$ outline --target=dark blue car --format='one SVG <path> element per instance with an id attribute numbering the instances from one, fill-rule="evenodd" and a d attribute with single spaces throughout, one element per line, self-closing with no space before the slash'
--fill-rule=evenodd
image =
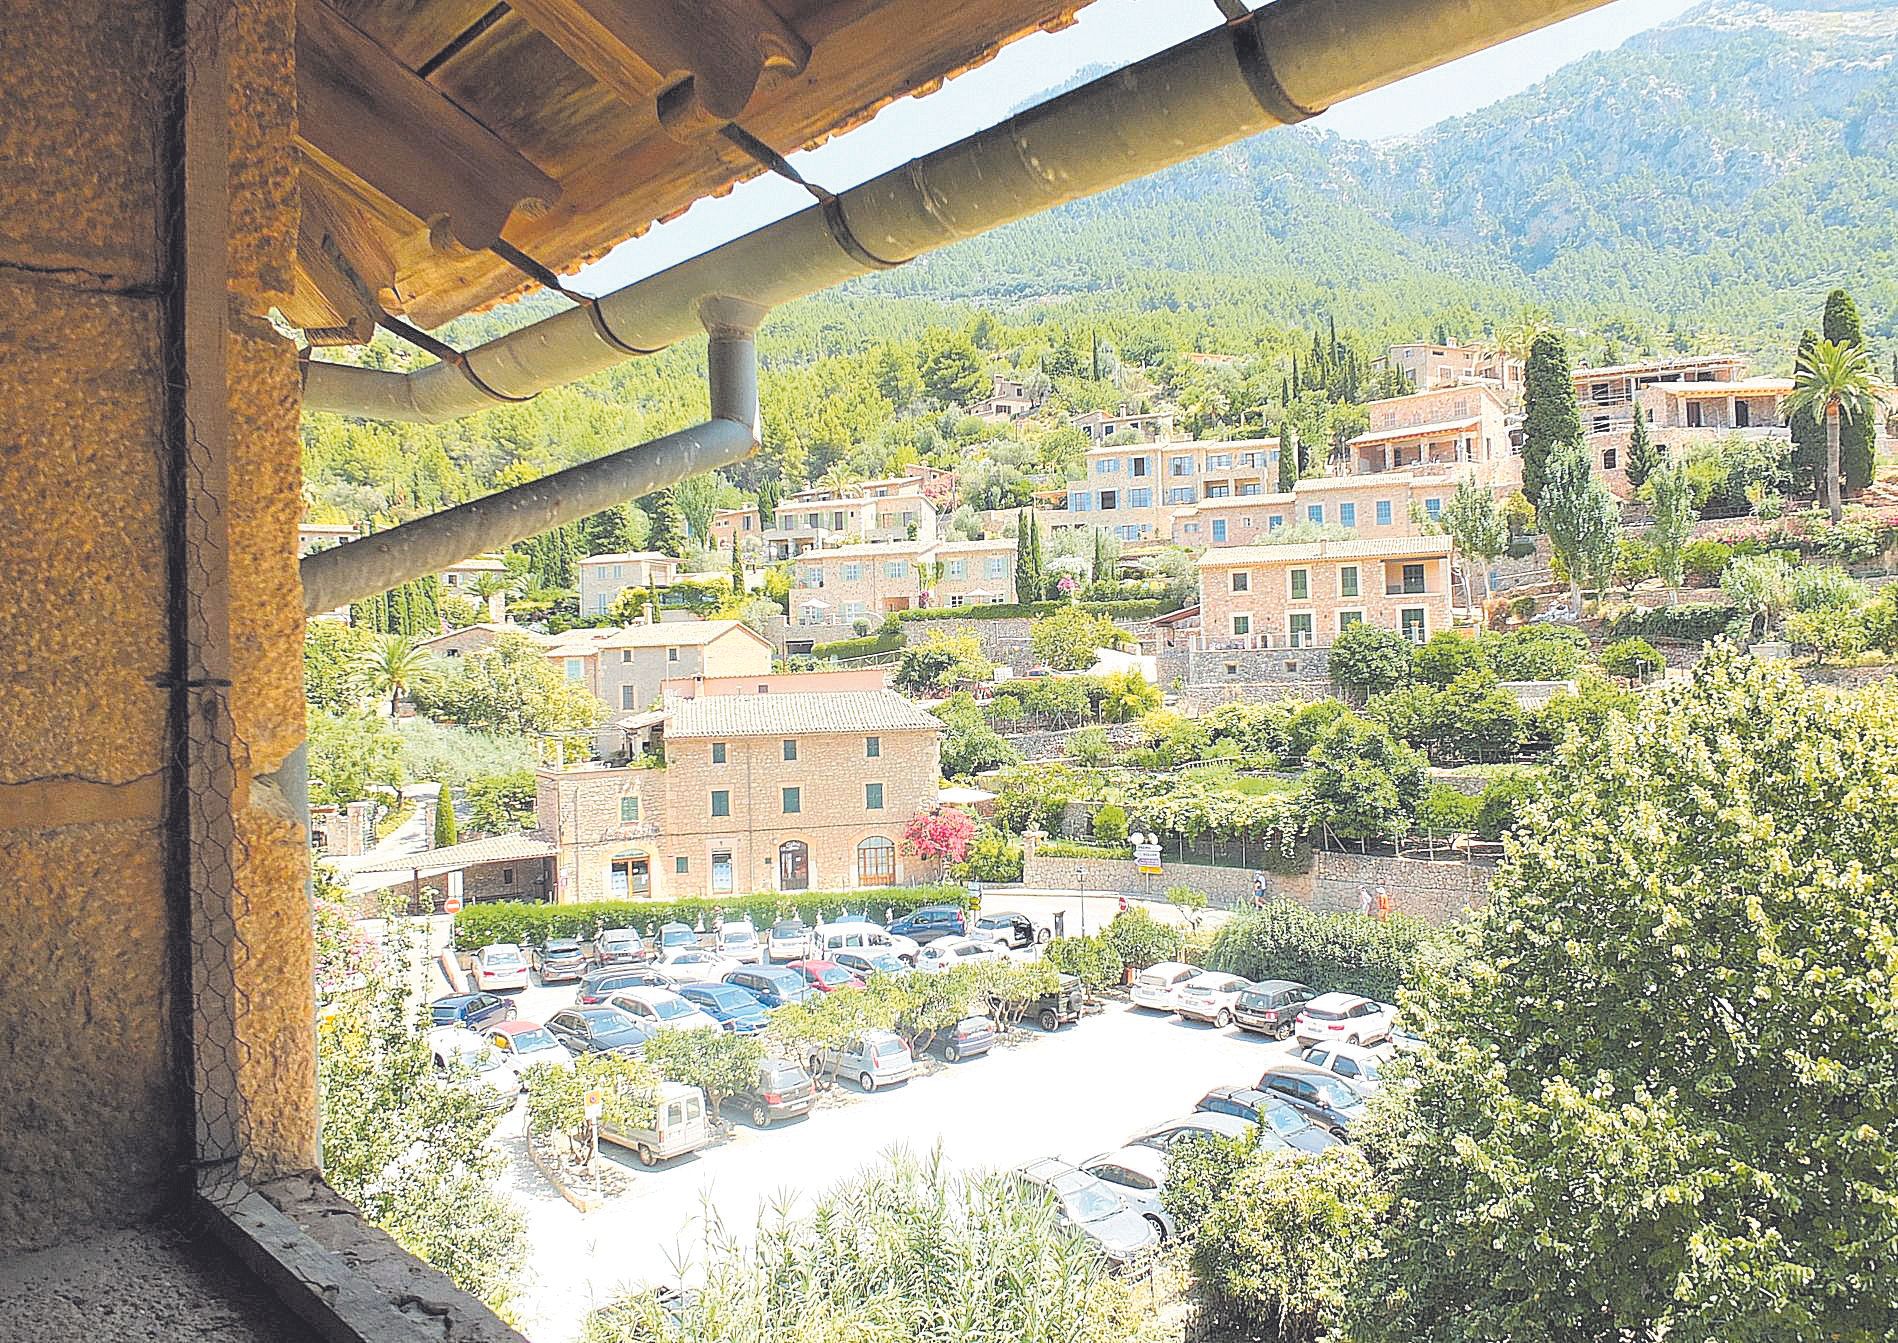
<path id="1" fill-rule="evenodd" d="M 740 1034 L 748 1034 L 763 1030 L 769 1022 L 765 1008 L 753 994 L 736 984 L 705 982 L 685 985 L 677 990 L 682 997 L 717 1020 L 725 1031 Z"/>
<path id="2" fill-rule="evenodd" d="M 815 992 L 800 974 L 781 966 L 762 965 L 741 967 L 728 973 L 724 978 L 726 985 L 734 985 L 747 992 L 766 1008 L 775 1008 L 810 998 Z"/>
<path id="3" fill-rule="evenodd" d="M 967 919 L 963 910 L 955 906 L 937 905 L 921 907 L 891 923 L 888 928 L 889 933 L 906 937 L 922 946 L 941 937 L 966 935 Z"/>
<path id="4" fill-rule="evenodd" d="M 518 1015 L 513 999 L 482 992 L 449 995 L 435 1000 L 429 1006 L 433 1025 L 462 1025 L 472 1029 L 495 1022 L 513 1020 Z"/>

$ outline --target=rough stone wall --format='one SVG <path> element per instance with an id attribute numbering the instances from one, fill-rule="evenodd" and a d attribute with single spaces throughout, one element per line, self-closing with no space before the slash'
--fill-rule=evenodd
<path id="1" fill-rule="evenodd" d="M 174 970 L 185 962 L 173 937 L 164 866 L 167 773 L 175 764 L 162 679 L 170 664 L 163 309 L 166 259 L 160 245 L 164 57 L 160 7 L 99 0 L 13 4 L 0 36 L 0 520 L 0 668 L 8 719 L 0 738 L 0 913 L 14 969 L 0 984 L 9 1076 L 0 1091 L 0 1249 L 37 1245 L 147 1217 L 175 1190 L 188 1153 L 188 1087 L 175 1051 Z M 224 397 L 230 409 L 231 714 L 237 749 L 234 809 L 238 967 L 237 1127 L 252 1174 L 307 1167 L 315 1161 L 314 1052 L 306 841 L 283 795 L 267 780 L 302 739 L 301 610 L 295 564 L 300 485 L 295 351 L 256 316 L 288 287 L 295 230 L 293 6 L 284 0 L 245 0 L 217 39 L 229 62 L 231 326 Z"/>
<path id="2" fill-rule="evenodd" d="M 1188 716 L 1198 716 L 1227 703 L 1285 701 L 1311 702 L 1335 697 L 1335 689 L 1327 678 L 1265 682 L 1234 681 L 1208 685 L 1185 685 L 1179 690 L 1177 709 Z"/>
<path id="3" fill-rule="evenodd" d="M 1088 728 L 1068 729 L 1028 729 L 1017 731 L 1001 730 L 1001 735 L 1029 761 L 1056 759 L 1066 754 L 1074 735 Z M 1099 725 L 1105 732 L 1110 743 L 1117 748 L 1124 748 L 1138 741 L 1142 732 L 1136 723 Z"/>
<path id="4" fill-rule="evenodd" d="M 1037 855 L 1025 861 L 1023 883 L 1031 888 L 1076 890 L 1078 867 L 1083 888 L 1162 898 L 1168 887 L 1184 884 L 1206 892 L 1212 909 L 1239 909 L 1251 900 L 1254 873 L 1245 869 L 1164 862 L 1161 876 L 1141 875 L 1131 860 L 1090 859 Z M 1267 889 L 1272 898 L 1286 898 L 1309 904 L 1309 879 L 1303 875 L 1291 876 L 1266 873 Z"/>

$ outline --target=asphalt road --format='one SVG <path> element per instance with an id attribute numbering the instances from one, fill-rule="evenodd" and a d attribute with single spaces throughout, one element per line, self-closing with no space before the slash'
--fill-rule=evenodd
<path id="1" fill-rule="evenodd" d="M 696 1262 L 704 1215 L 713 1211 L 730 1227 L 749 1227 L 763 1205 L 824 1190 L 899 1143 L 921 1153 L 939 1145 L 952 1166 L 1004 1168 L 1047 1154 L 1077 1161 L 1118 1145 L 1145 1127 L 1190 1111 L 1212 1085 L 1252 1082 L 1285 1045 L 1116 1004 L 1048 1037 L 1030 1029 L 1023 1042 L 867 1097 L 845 1084 L 845 1102 L 759 1132 L 740 1122 L 732 1139 L 648 1173 L 631 1154 L 608 1149 L 633 1176 L 633 1189 L 598 1211 L 583 1216 L 562 1199 L 527 1161 L 519 1108 L 501 1130 L 512 1164 L 504 1186 L 528 1219 L 531 1255 L 521 1312 L 525 1332 L 538 1343 L 565 1343 L 576 1336 L 586 1311 L 637 1285 L 678 1280 L 676 1265 Z M 517 994 L 525 1017 L 548 1013 L 571 997 L 568 989 Z"/>

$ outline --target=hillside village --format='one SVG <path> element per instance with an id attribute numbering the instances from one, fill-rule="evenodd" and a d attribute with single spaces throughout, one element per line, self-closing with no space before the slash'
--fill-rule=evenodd
<path id="1" fill-rule="evenodd" d="M 906 885 L 947 878 L 1050 884 L 1063 857 L 1101 863 L 1096 882 L 1151 894 L 1155 881 L 1134 871 L 1126 832 L 1153 831 L 1186 867 L 1167 871 L 1234 901 L 1256 881 L 1301 882 L 1327 863 L 1332 900 L 1390 874 L 1367 856 L 1423 851 L 1485 869 L 1508 808 L 1562 731 L 1689 665 L 1719 637 L 1829 680 L 1883 675 L 1892 656 L 1891 596 L 1878 593 L 1898 536 L 1898 485 L 1869 477 L 1891 459 L 1898 395 L 1881 388 L 1851 426 L 1838 519 L 1830 516 L 1822 431 L 1796 428 L 1795 379 L 1753 376 L 1738 354 L 1679 355 L 1569 367 L 1570 337 L 1543 327 L 1503 344 L 1392 344 L 1362 372 L 1364 385 L 1399 393 L 1331 407 L 1332 439 L 1302 440 L 1290 414 L 1273 434 L 1187 437 L 1181 409 L 1133 369 L 1114 410 L 1063 411 L 1046 373 L 998 367 L 959 414 L 964 423 L 1016 431 L 1056 416 L 1085 439 L 1065 478 L 1028 475 L 1023 507 L 984 507 L 969 485 L 991 468 L 979 445 L 954 467 L 921 461 L 870 480 L 836 468 L 821 483 L 667 525 L 661 501 L 646 535 L 670 533 L 671 549 L 574 554 L 575 588 L 550 603 L 523 550 L 442 573 L 418 622 L 357 609 L 350 634 L 313 632 L 334 657 L 407 668 L 383 706 L 477 731 L 491 723 L 457 718 L 455 686 L 486 664 L 528 662 L 561 702 L 514 721 L 539 742 L 512 772 L 513 810 L 468 807 L 494 781 L 466 778 L 456 832 L 482 835 L 477 866 L 434 865 L 433 897 L 694 898 Z M 1358 711 L 1384 744 L 1357 742 L 1351 769 L 1393 747 L 1404 751 L 1394 803 L 1368 808 L 1326 801 L 1313 716 Z M 378 802 L 324 775 L 323 843 L 345 869 L 373 842 Z M 379 779 L 356 768 L 361 736 L 390 733 L 359 715 L 338 737 L 357 790 L 401 786 L 398 748 Z M 706 705 L 725 698 L 710 758 L 745 763 L 737 794 L 703 773 Z M 1249 804 L 1224 823 L 1168 809 L 1193 790 Z M 919 846 L 917 835 L 946 814 L 956 817 L 956 843 Z M 1828 335 L 1857 329 L 1849 298 L 1828 302 Z M 1240 360 L 1200 358 L 1190 366 L 1243 377 Z M 1280 840 L 1319 859 L 1256 856 Z M 824 766 L 841 754 L 855 763 L 845 787 Z M 309 525 L 306 545 L 333 544 L 337 528 Z"/>

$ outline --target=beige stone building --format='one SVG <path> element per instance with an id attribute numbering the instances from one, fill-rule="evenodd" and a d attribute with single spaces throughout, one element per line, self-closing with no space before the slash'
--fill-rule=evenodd
<path id="1" fill-rule="evenodd" d="M 741 622 L 726 620 L 693 620 L 636 625 L 610 629 L 577 629 L 549 640 L 544 653 L 569 681 L 595 694 L 614 715 L 658 706 L 664 681 L 675 677 L 757 675 L 772 671 L 771 644 Z"/>
<path id="2" fill-rule="evenodd" d="M 847 491 L 807 490 L 781 500 L 768 527 L 762 526 L 757 506 L 719 510 L 712 515 L 711 536 L 718 549 L 728 551 L 736 540 L 742 552 L 755 551 L 763 560 L 778 561 L 821 547 L 894 541 L 934 542 L 939 532 L 936 505 L 921 480 L 907 476 L 850 486 Z"/>
<path id="3" fill-rule="evenodd" d="M 1162 411 L 1139 412 L 1123 404 L 1114 415 L 1098 410 L 1088 411 L 1071 417 L 1069 423 L 1084 433 L 1096 446 L 1105 445 L 1109 440 L 1122 435 L 1133 436 L 1145 442 L 1165 441 L 1172 436 L 1175 420 L 1174 413 Z"/>
<path id="4" fill-rule="evenodd" d="M 903 884 L 924 875 L 917 859 L 901 852 L 902 831 L 912 817 L 935 808 L 940 795 L 939 722 L 893 691 L 850 691 L 710 695 L 669 702 L 664 715 L 664 768 L 589 766 L 538 771 L 538 831 L 558 852 L 560 900 L 697 896 L 814 889 L 853 889 Z"/>
<path id="5" fill-rule="evenodd" d="M 1258 498 L 1273 491 L 1276 484 L 1278 441 L 1275 437 L 1218 442 L 1196 441 L 1090 448 L 1086 454 L 1086 478 L 1067 489 L 1065 510 L 1048 519 L 1053 527 L 1103 527 L 1125 542 L 1164 541 L 1171 535 L 1173 517 L 1178 509 L 1206 501 Z"/>
<path id="6" fill-rule="evenodd" d="M 666 588 L 675 581 L 679 572 L 679 562 L 675 557 L 658 552 L 620 552 L 585 557 L 577 562 L 579 601 L 581 616 L 593 616 L 605 613 L 623 592 L 629 589 Z"/>
<path id="7" fill-rule="evenodd" d="M 852 623 L 863 618 L 878 622 L 888 613 L 915 608 L 1014 603 L 1016 596 L 1014 577 L 1016 542 L 1010 538 L 932 543 L 902 542 L 838 547 L 804 552 L 793 562 L 789 617 L 793 625 L 811 626 Z"/>
<path id="8" fill-rule="evenodd" d="M 1350 528 L 1365 538 L 1417 536 L 1426 522 L 1439 516 L 1455 487 L 1454 481 L 1442 476 L 1417 477 L 1406 471 L 1365 475 L 1307 478 L 1297 482 L 1293 492 L 1211 499 L 1174 511 L 1170 539 L 1188 548 L 1252 544 L 1285 527 L 1300 524 Z"/>
<path id="9" fill-rule="evenodd" d="M 1446 536 L 1424 536 L 1213 548 L 1199 558 L 1201 631 L 1197 646 L 1208 649 L 1325 648 L 1351 623 L 1365 621 L 1419 642 L 1452 625 L 1451 544 Z"/>
<path id="10" fill-rule="evenodd" d="M 1701 444 L 1735 436 L 1787 440 L 1791 434 L 1780 404 L 1793 387 L 1790 378 L 1755 378 L 1729 381 L 1706 380 L 1649 382 L 1634 391 L 1634 401 L 1646 418 L 1649 437 L 1660 457 Z M 1627 451 L 1632 431 L 1632 418 L 1591 406 L 1583 407 L 1585 433 L 1593 469 L 1620 498 L 1634 493 L 1626 475 Z"/>
<path id="11" fill-rule="evenodd" d="M 1443 387 L 1476 382 L 1489 383 L 1511 400 L 1521 397 L 1525 366 L 1523 361 L 1492 348 L 1461 345 L 1453 342 L 1442 344 L 1411 342 L 1388 346 L 1382 362 L 1403 373 L 1416 391 L 1429 391 Z"/>
<path id="12" fill-rule="evenodd" d="M 1334 474 L 1362 475 L 1405 470 L 1415 477 L 1438 476 L 1452 482 L 1466 475 L 1501 493 L 1521 488 L 1519 433 L 1503 394 L 1493 386 L 1471 382 L 1368 403 L 1369 430 L 1350 441 L 1333 465 Z"/>

